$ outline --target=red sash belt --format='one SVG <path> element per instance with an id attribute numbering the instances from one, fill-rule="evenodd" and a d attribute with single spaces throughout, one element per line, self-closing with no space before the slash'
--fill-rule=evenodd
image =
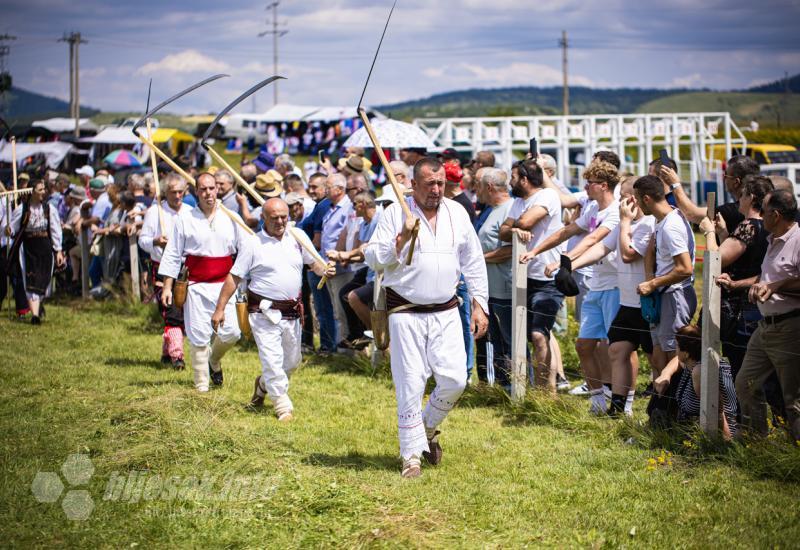
<path id="1" fill-rule="evenodd" d="M 215 257 L 209 257 L 188 255 L 185 260 L 185 264 L 188 270 L 188 280 L 197 283 L 213 283 L 224 282 L 233 265 L 233 260 L 232 256 Z"/>

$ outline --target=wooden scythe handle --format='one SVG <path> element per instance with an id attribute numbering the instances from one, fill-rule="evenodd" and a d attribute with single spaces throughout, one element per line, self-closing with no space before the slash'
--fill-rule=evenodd
<path id="1" fill-rule="evenodd" d="M 140 134 L 137 134 L 138 138 L 147 145 L 175 171 L 187 180 L 191 185 L 196 187 L 196 180 L 192 177 L 179 166 L 167 155 L 162 151 L 148 138 Z M 247 225 L 243 223 L 239 217 L 218 201 L 217 205 L 232 221 L 238 225 L 249 234 L 253 236 L 254 232 Z"/>
<path id="2" fill-rule="evenodd" d="M 413 215 L 405 199 L 404 188 L 397 182 L 386 158 L 382 148 L 367 116 L 366 111 L 362 108 L 358 108 L 358 114 L 373 145 L 383 168 L 387 178 L 395 193 L 406 218 L 412 218 Z M 410 265 L 412 259 L 416 241 L 419 230 L 419 220 L 417 218 L 412 234 L 406 261 L 406 265 Z"/>
<path id="3" fill-rule="evenodd" d="M 214 160 L 220 164 L 231 173 L 239 185 L 248 192 L 259 205 L 263 205 L 265 201 L 263 197 L 248 183 L 242 178 L 238 171 L 234 170 L 224 158 L 217 152 L 212 147 L 208 147 L 207 150 Z M 288 227 L 290 233 L 300 245 L 307 250 L 322 267 L 324 271 L 327 267 L 326 262 L 310 242 L 306 242 L 305 234 L 300 235 L 301 231 L 292 225 Z M 327 281 L 327 277 L 323 276 L 316 288 L 321 289 Z"/>
<path id="4" fill-rule="evenodd" d="M 154 185 L 154 192 L 156 200 L 159 224 L 161 235 L 166 237 L 165 225 L 160 196 L 160 185 L 157 166 L 156 154 L 152 147 L 148 147 L 152 169 Z M 149 118 L 146 121 L 147 137 L 152 140 L 151 122 Z"/>

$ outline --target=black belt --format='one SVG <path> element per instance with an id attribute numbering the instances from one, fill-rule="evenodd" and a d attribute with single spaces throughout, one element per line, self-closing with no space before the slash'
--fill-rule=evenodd
<path id="1" fill-rule="evenodd" d="M 394 291 L 390 288 L 386 286 L 386 301 L 387 309 L 389 314 L 402 312 L 423 313 L 435 313 L 449 310 L 458 307 L 459 303 L 457 296 L 453 296 L 449 301 L 438 304 L 413 304 Z"/>
<path id="2" fill-rule="evenodd" d="M 797 317 L 800 317 L 800 309 L 796 309 L 788 312 L 771 316 L 764 316 L 763 320 L 765 324 L 772 325 L 785 320 Z"/>

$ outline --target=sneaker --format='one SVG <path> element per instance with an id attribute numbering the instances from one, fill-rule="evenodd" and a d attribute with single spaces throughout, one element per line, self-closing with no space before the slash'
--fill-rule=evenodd
<path id="1" fill-rule="evenodd" d="M 41 318 L 38 316 L 32 316 L 31 319 L 31 325 L 41 325 Z"/>
<path id="2" fill-rule="evenodd" d="M 306 355 L 314 354 L 315 350 L 313 346 L 310 346 L 304 343 L 301 347 L 301 354 Z"/>
<path id="3" fill-rule="evenodd" d="M 419 456 L 412 456 L 409 458 L 403 460 L 403 464 L 401 472 L 401 476 L 406 479 L 411 479 L 420 477 L 421 473 L 421 462 Z"/>
<path id="4" fill-rule="evenodd" d="M 185 363 L 183 359 L 176 359 L 172 361 L 171 360 L 172 367 L 176 370 L 184 370 L 185 368 Z"/>
<path id="5" fill-rule="evenodd" d="M 569 382 L 564 376 L 558 375 L 557 378 L 557 383 L 556 385 L 557 391 L 567 391 L 571 388 L 571 384 Z"/>
<path id="6" fill-rule="evenodd" d="M 422 457 L 432 466 L 436 466 L 441 462 L 443 453 L 442 448 L 438 441 L 438 437 L 441 431 L 435 431 L 433 436 L 428 439 L 429 451 L 422 451 Z"/>
<path id="7" fill-rule="evenodd" d="M 590 414 L 598 417 L 606 415 L 606 411 L 604 407 L 597 404 L 593 401 L 591 401 L 589 411 Z"/>
<path id="8" fill-rule="evenodd" d="M 214 371 L 210 369 L 210 378 L 213 384 L 218 387 L 223 385 L 224 378 L 222 368 L 218 371 Z"/>
<path id="9" fill-rule="evenodd" d="M 365 330 L 363 334 L 365 338 L 367 338 L 371 340 L 374 340 L 374 332 L 371 330 Z"/>
<path id="10" fill-rule="evenodd" d="M 352 350 L 353 349 L 360 351 L 364 349 L 369 346 L 373 339 L 362 337 L 351 341 Z"/>
<path id="11" fill-rule="evenodd" d="M 265 396 L 262 391 L 260 387 L 261 375 L 256 377 L 254 385 L 254 391 L 253 395 L 249 404 L 252 407 L 263 407 L 264 403 Z"/>
<path id="12" fill-rule="evenodd" d="M 589 395 L 590 391 L 587 383 L 583 381 L 583 383 L 577 386 L 568 392 L 571 395 L 575 395 L 580 396 Z"/>

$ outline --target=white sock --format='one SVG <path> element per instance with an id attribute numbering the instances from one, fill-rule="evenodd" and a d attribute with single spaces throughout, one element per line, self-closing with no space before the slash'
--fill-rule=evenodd
<path id="1" fill-rule="evenodd" d="M 210 351 L 208 346 L 197 346 L 190 344 L 190 349 L 195 388 L 201 392 L 205 392 L 209 391 L 209 383 L 208 362 Z"/>
<path id="2" fill-rule="evenodd" d="M 211 367 L 214 372 L 221 370 L 221 360 L 225 353 L 236 344 L 236 341 L 230 342 L 223 342 L 217 337 L 216 337 L 211 348 L 209 362 Z"/>
<path id="3" fill-rule="evenodd" d="M 633 404 L 634 400 L 635 390 L 630 390 L 627 395 L 624 410 L 625 414 L 629 416 L 633 416 Z"/>
<path id="4" fill-rule="evenodd" d="M 273 404 L 276 415 L 280 418 L 282 416 L 287 413 L 293 413 L 293 405 L 291 400 L 287 394 L 274 398 L 270 397 Z"/>

